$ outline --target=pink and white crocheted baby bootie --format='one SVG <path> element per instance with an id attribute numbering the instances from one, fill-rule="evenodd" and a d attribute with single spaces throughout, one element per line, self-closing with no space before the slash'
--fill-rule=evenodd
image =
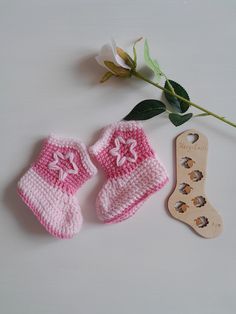
<path id="1" fill-rule="evenodd" d="M 79 232 L 82 222 L 82 218 L 79 204 L 75 194 L 79 187 L 86 181 L 96 173 L 96 168 L 92 163 L 84 144 L 78 140 L 53 136 L 51 136 L 46 139 L 39 157 L 18 183 L 18 192 L 22 199 L 30 208 L 49 233 L 58 238 L 70 238 Z"/>
<path id="2" fill-rule="evenodd" d="M 105 128 L 102 133 L 101 137 L 89 150 L 99 163 L 104 170 L 108 179 L 97 197 L 96 205 L 97 215 L 103 222 L 110 223 L 119 222 L 132 216 L 142 204 L 146 198 L 163 187 L 169 179 L 163 166 L 157 159 L 153 150 L 150 146 L 141 124 L 134 121 L 121 121 Z"/>

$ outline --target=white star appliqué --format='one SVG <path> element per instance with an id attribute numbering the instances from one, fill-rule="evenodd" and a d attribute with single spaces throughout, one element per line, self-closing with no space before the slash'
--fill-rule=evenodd
<path id="1" fill-rule="evenodd" d="M 115 138 L 115 147 L 110 150 L 110 153 L 111 155 L 116 157 L 116 164 L 117 166 L 121 166 L 127 161 L 135 163 L 137 159 L 137 154 L 135 150 L 134 149 L 137 145 L 137 144 L 136 140 L 132 139 L 128 139 L 126 140 L 122 138 L 124 137 L 118 136 L 119 137 Z M 132 157 L 125 156 L 121 156 L 121 154 L 120 150 L 121 144 L 129 146 L 128 150 L 132 156 Z"/>
<path id="2" fill-rule="evenodd" d="M 59 179 L 63 181 L 68 175 L 69 174 L 78 174 L 78 168 L 74 161 L 74 154 L 73 152 L 69 152 L 66 154 L 65 155 L 58 151 L 53 153 L 54 160 L 50 163 L 48 164 L 48 168 L 52 170 L 60 172 L 59 173 Z M 72 167 L 72 169 L 64 169 L 60 166 L 58 165 L 59 159 L 65 160 L 69 160 L 70 163 Z"/>

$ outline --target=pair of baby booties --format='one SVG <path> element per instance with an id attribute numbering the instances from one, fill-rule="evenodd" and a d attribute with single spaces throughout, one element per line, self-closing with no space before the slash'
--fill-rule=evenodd
<path id="1" fill-rule="evenodd" d="M 79 232 L 83 221 L 79 204 L 75 193 L 83 183 L 96 174 L 97 170 L 90 157 L 94 158 L 105 172 L 107 180 L 97 197 L 96 204 L 96 210 L 99 219 L 106 223 L 113 223 L 122 221 L 133 215 L 145 200 L 149 196 L 163 187 L 168 180 L 165 168 L 158 160 L 146 137 L 141 123 L 134 121 L 122 121 L 110 125 L 104 128 L 98 141 L 88 149 L 85 144 L 76 139 L 59 137 L 54 135 L 49 136 L 45 141 L 40 155 L 30 168 L 18 182 L 18 193 L 50 234 L 61 239 L 71 238 Z"/>

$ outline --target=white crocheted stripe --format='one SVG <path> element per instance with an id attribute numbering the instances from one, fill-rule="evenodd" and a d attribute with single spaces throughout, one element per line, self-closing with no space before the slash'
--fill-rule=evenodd
<path id="1" fill-rule="evenodd" d="M 115 130 L 124 131 L 131 131 L 139 129 L 142 129 L 142 125 L 140 122 L 132 121 L 119 121 L 121 122 L 114 123 L 109 125 L 103 129 L 100 139 L 92 146 L 89 149 L 89 150 L 91 154 L 96 155 L 101 151 L 108 146 L 112 136 Z"/>
<path id="2" fill-rule="evenodd" d="M 137 141 L 134 139 L 132 139 L 124 140 L 122 136 L 119 136 L 115 138 L 115 147 L 114 147 L 109 151 L 112 156 L 116 157 L 116 164 L 118 167 L 123 165 L 126 161 L 127 159 L 130 163 L 131 162 L 135 163 L 138 157 L 136 152 L 134 149 L 137 145 Z M 122 156 L 120 151 L 121 143 L 129 146 L 129 152 L 131 153 L 132 157 Z"/>
<path id="3" fill-rule="evenodd" d="M 58 147 L 71 147 L 77 149 L 80 153 L 82 163 L 84 168 L 86 169 L 90 176 L 92 176 L 96 174 L 97 173 L 97 169 L 92 162 L 88 153 L 86 145 L 81 141 L 77 139 L 73 138 L 67 138 L 65 137 L 52 134 L 48 138 L 48 143 L 49 143 Z"/>
<path id="4" fill-rule="evenodd" d="M 82 223 L 82 217 L 80 212 L 80 208 L 78 202 L 76 198 L 72 196 L 67 194 L 59 189 L 54 187 L 50 185 L 44 180 L 31 168 L 26 173 L 20 180 L 18 183 L 18 189 L 21 196 L 47 230 L 52 234 L 60 238 L 69 238 L 78 233 Z M 65 212 L 73 213 L 75 216 L 70 225 L 64 223 L 61 219 L 64 217 L 60 214 L 67 213 Z"/>
<path id="5" fill-rule="evenodd" d="M 74 154 L 73 152 L 69 152 L 65 154 L 60 153 L 62 152 L 57 151 L 53 153 L 53 156 L 54 160 L 48 164 L 48 168 L 51 170 L 59 172 L 59 180 L 63 180 L 62 181 L 70 174 L 78 174 L 78 168 L 75 162 L 74 161 Z M 73 167 L 68 169 L 63 169 L 59 164 L 59 159 L 65 160 L 69 160 L 70 164 Z"/>
<path id="6" fill-rule="evenodd" d="M 49 196 L 53 195 L 54 198 L 59 199 L 63 197 L 64 192 L 61 190 L 52 186 L 45 181 L 37 172 L 32 169 L 34 168 L 30 168 L 23 177 L 19 180 L 18 184 L 18 188 L 22 189 L 26 193 L 28 197 L 29 196 L 37 190 L 35 189 L 39 189 L 39 193 L 42 192 L 48 193 Z"/>
<path id="7" fill-rule="evenodd" d="M 118 216 L 123 214 L 128 208 L 132 208 L 130 210 L 132 212 L 138 204 L 139 200 L 143 203 L 143 197 L 148 194 L 152 194 L 163 186 L 167 182 L 168 178 L 165 170 L 158 160 L 153 158 L 149 158 L 140 163 L 134 171 L 130 173 L 117 178 L 110 179 L 103 187 L 103 188 L 99 194 L 96 202 L 97 212 L 99 218 L 104 221 L 116 218 Z M 132 209 L 133 204 L 135 206 Z"/>

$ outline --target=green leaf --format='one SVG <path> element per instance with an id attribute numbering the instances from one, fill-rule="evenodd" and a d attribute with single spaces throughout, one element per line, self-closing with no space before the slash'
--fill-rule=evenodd
<path id="1" fill-rule="evenodd" d="M 134 59 L 135 68 L 137 65 L 137 56 L 136 45 L 139 41 L 143 39 L 143 37 L 141 37 L 136 40 L 135 41 L 133 45 L 133 49 Z"/>
<path id="2" fill-rule="evenodd" d="M 159 82 L 163 74 L 157 61 L 152 59 L 150 56 L 148 43 L 146 39 L 144 45 L 144 59 L 147 66 L 154 72 L 157 82 Z"/>
<path id="3" fill-rule="evenodd" d="M 113 62 L 109 61 L 104 61 L 104 63 L 109 70 L 115 75 L 119 77 L 130 77 L 131 73 L 130 75 L 130 70 L 124 68 L 120 66 L 115 65 Z"/>
<path id="4" fill-rule="evenodd" d="M 164 94 L 167 100 L 174 110 L 178 112 L 183 113 L 187 111 L 189 107 L 189 104 L 166 92 L 164 92 Z M 164 87 L 169 90 L 184 98 L 188 100 L 190 100 L 189 96 L 185 89 L 179 84 L 176 82 L 172 80 L 166 80 L 165 85 Z"/>
<path id="5" fill-rule="evenodd" d="M 116 48 L 118 55 L 126 62 L 124 63 L 130 67 L 130 68 L 135 69 L 136 65 L 134 61 L 129 55 L 127 52 L 125 52 L 122 48 L 118 47 Z"/>
<path id="6" fill-rule="evenodd" d="M 104 83 L 106 81 L 111 77 L 113 76 L 113 73 L 112 73 L 108 71 L 108 72 L 105 73 L 102 77 L 100 81 L 100 83 Z"/>
<path id="7" fill-rule="evenodd" d="M 169 119 L 175 126 L 179 126 L 186 122 L 190 119 L 191 119 L 193 115 L 192 113 L 184 114 L 186 115 L 181 115 L 177 113 L 170 113 L 169 115 Z"/>
<path id="8" fill-rule="evenodd" d="M 145 100 L 136 105 L 133 109 L 127 116 L 122 119 L 124 120 L 145 120 L 149 119 L 166 111 L 166 107 L 165 104 L 160 101 L 152 99 L 149 99 Z"/>

